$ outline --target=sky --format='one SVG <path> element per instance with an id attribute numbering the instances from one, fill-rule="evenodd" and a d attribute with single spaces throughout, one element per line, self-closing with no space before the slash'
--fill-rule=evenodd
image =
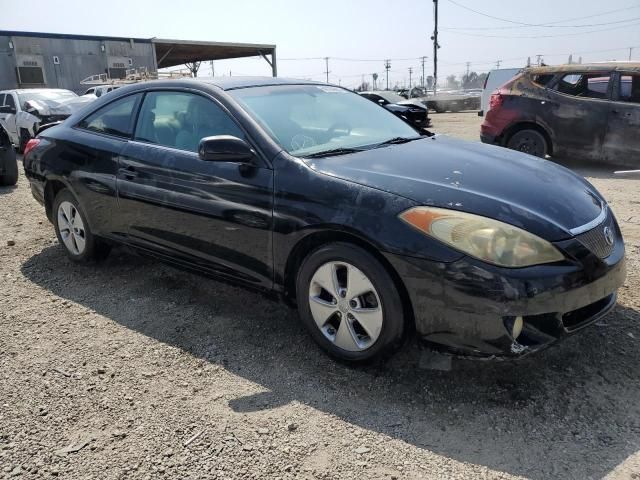
<path id="1" fill-rule="evenodd" d="M 371 83 L 371 75 L 376 72 L 383 87 L 385 79 L 384 59 L 391 59 L 389 85 L 409 83 L 409 68 L 413 68 L 412 83 L 419 82 L 422 70 L 420 57 L 426 56 L 425 75 L 433 73 L 433 45 L 430 38 L 434 27 L 433 0 L 224 0 L 139 0 L 96 2 L 69 0 L 0 0 L 0 30 L 9 30 L 214 41 L 277 44 L 278 76 L 325 80 L 325 57 L 329 57 L 329 82 L 356 87 L 364 78 Z M 500 59 L 500 68 L 525 66 L 528 56 L 534 63 L 540 54 L 547 64 L 566 62 L 571 53 L 574 61 L 627 60 L 632 46 L 632 59 L 640 61 L 640 0 L 535 0 L 515 2 L 504 0 L 439 0 L 439 77 L 442 81 L 449 74 L 463 75 L 470 61 L 470 71 L 484 72 L 494 68 Z M 270 66 L 261 58 L 215 61 L 215 75 L 270 75 Z M 209 64 L 202 66 L 200 76 L 209 76 L 211 72 Z"/>

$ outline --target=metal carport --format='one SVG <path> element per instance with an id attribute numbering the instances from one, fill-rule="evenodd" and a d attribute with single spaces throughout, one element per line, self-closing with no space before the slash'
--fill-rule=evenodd
<path id="1" fill-rule="evenodd" d="M 271 67 L 273 76 L 277 77 L 276 50 L 276 45 L 212 42 L 163 39 L 152 38 L 150 42 L 154 45 L 157 68 L 165 68 L 193 62 L 217 60 L 258 56 L 262 56 Z"/>

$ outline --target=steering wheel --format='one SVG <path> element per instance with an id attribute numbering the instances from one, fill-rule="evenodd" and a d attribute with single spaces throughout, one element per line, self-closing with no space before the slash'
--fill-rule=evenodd
<path id="1" fill-rule="evenodd" d="M 327 131 L 329 138 L 333 138 L 333 137 L 337 136 L 336 133 L 339 129 L 342 130 L 346 130 L 346 135 L 349 135 L 351 132 L 351 126 L 345 122 L 336 122 L 329 127 Z"/>
<path id="2" fill-rule="evenodd" d="M 297 134 L 292 137 L 290 144 L 293 151 L 298 150 L 315 146 L 317 143 L 313 138 L 306 135 L 301 134 Z"/>

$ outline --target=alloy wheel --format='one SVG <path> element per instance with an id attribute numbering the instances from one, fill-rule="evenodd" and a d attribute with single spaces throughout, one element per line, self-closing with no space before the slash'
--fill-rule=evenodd
<path id="1" fill-rule="evenodd" d="M 357 352 L 365 350 L 373 345 L 381 333 L 383 322 L 383 312 L 380 297 L 370 279 L 360 270 L 349 263 L 338 261 L 333 261 L 324 264 L 318 268 L 312 277 L 309 288 L 309 303 L 312 316 L 317 326 L 326 338 L 338 347 L 346 351 Z"/>
<path id="2" fill-rule="evenodd" d="M 57 213 L 58 225 L 60 236 L 68 250 L 75 255 L 81 255 L 84 251 L 86 247 L 86 233 L 83 221 L 77 209 L 71 202 L 64 201 L 59 204 Z"/>

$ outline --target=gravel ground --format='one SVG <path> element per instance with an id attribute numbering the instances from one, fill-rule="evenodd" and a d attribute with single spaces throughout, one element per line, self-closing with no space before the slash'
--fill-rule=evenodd
<path id="1" fill-rule="evenodd" d="M 370 478 L 381 479 L 591 479 L 640 479 L 640 208 L 640 178 L 615 178 L 607 171 L 573 165 L 605 194 L 619 220 L 627 242 L 628 276 L 616 309 L 604 321 L 536 356 L 514 363 L 455 361 L 450 372 L 420 369 L 421 350 L 412 344 L 384 366 L 353 369 L 335 363 L 318 350 L 288 308 L 251 292 L 178 271 L 116 250 L 104 264 L 78 267 L 67 260 L 42 209 L 32 198 L 23 176 L 16 188 L 0 188 L 0 478 L 117 479 L 121 478 L 336 479 Z M 434 130 L 476 140 L 480 119 L 474 113 L 433 115 Z"/>

